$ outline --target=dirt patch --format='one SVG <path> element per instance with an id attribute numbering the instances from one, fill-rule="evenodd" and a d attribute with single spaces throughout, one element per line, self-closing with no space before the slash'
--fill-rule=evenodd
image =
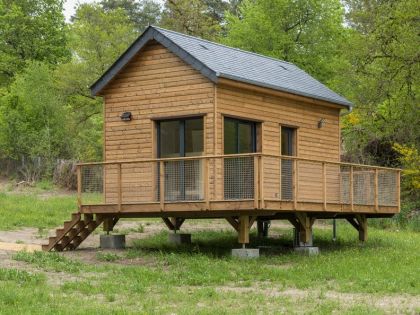
<path id="1" fill-rule="evenodd" d="M 303 290 L 292 288 L 287 288 L 285 289 L 272 287 L 272 284 L 268 284 L 262 285 L 258 283 L 251 287 L 243 287 L 225 286 L 217 287 L 216 290 L 220 292 L 234 292 L 244 294 L 262 294 L 271 297 L 289 297 L 295 299 L 315 298 L 320 299 L 333 300 L 338 302 L 345 307 L 350 307 L 362 304 L 368 305 L 380 309 L 388 314 L 404 314 L 406 313 L 415 314 L 420 307 L 420 301 L 419 297 L 405 294 L 393 295 L 379 295 L 364 293 L 345 293 L 333 291 L 323 291 L 318 289 L 310 290 Z"/>
<path id="2" fill-rule="evenodd" d="M 0 231 L 0 242 L 10 243 L 33 244 L 44 244 L 47 242 L 46 241 L 45 237 L 41 236 L 40 233 L 39 229 L 35 228 L 22 228 L 24 229 L 9 231 Z"/>

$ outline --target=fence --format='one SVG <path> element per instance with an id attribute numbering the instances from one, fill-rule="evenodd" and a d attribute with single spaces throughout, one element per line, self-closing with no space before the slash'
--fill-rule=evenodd
<path id="1" fill-rule="evenodd" d="M 257 154 L 242 154 L 238 155 L 208 156 L 136 161 L 94 163 L 80 164 L 78 169 L 80 204 L 91 204 L 104 203 L 108 204 L 167 203 L 200 201 L 208 203 L 215 201 L 255 200 L 256 209 L 266 200 L 283 201 L 296 203 L 320 203 L 326 208 L 328 204 L 346 204 L 352 207 L 360 205 L 374 206 L 376 210 L 382 206 L 399 206 L 399 170 L 395 169 L 336 162 L 321 161 L 292 157 Z"/>

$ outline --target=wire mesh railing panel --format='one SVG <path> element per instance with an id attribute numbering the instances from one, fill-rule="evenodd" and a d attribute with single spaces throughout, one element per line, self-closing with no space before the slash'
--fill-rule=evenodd
<path id="1" fill-rule="evenodd" d="M 88 165 L 86 166 L 81 166 L 80 172 L 81 174 L 81 188 L 80 186 L 81 193 L 81 197 L 82 203 L 86 205 L 93 204 L 102 204 L 104 201 L 103 195 L 104 189 L 104 169 L 103 165 Z"/>
<path id="2" fill-rule="evenodd" d="M 317 162 L 305 161 L 297 161 L 298 167 L 297 166 L 298 190 L 298 201 L 305 202 L 323 202 L 323 174 L 322 163 Z"/>
<path id="3" fill-rule="evenodd" d="M 350 198 L 350 190 L 351 192 L 350 184 L 351 186 L 350 177 L 350 167 L 346 165 L 341 165 L 340 168 L 340 202 L 343 204 L 349 204 L 351 203 Z"/>
<path id="4" fill-rule="evenodd" d="M 375 177 L 375 173 L 373 169 L 368 168 L 354 167 L 353 170 L 353 201 L 355 205 L 374 205 L 375 199 L 375 189 L 374 185 Z"/>
<path id="5" fill-rule="evenodd" d="M 254 199 L 254 158 L 251 156 L 247 157 L 229 157 L 224 159 L 224 200 L 247 199 Z"/>
<path id="6" fill-rule="evenodd" d="M 381 206 L 398 206 L 398 194 L 397 190 L 398 172 L 390 170 L 378 170 L 378 204 Z"/>
<path id="7" fill-rule="evenodd" d="M 281 177 L 280 196 L 281 200 L 286 201 L 290 201 L 294 199 L 293 184 L 293 172 L 294 164 L 293 160 L 285 158 L 281 158 L 280 161 Z"/>
<path id="8" fill-rule="evenodd" d="M 204 199 L 204 187 L 203 168 L 204 164 L 202 159 L 198 159 L 194 160 L 172 161 L 164 161 L 164 181 L 165 201 L 196 201 Z"/>

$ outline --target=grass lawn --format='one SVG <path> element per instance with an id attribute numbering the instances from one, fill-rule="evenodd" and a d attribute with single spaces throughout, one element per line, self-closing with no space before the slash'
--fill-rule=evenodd
<path id="1" fill-rule="evenodd" d="M 174 246 L 167 243 L 167 232 L 163 232 L 135 241 L 132 248 L 122 251 L 83 250 L 61 254 L 40 252 L 31 254 L 24 252 L 15 253 L 9 265 L 0 265 L 0 314 L 268 314 L 385 314 L 420 314 L 420 233 L 409 231 L 370 229 L 368 242 L 363 245 L 358 244 L 356 231 L 344 222 L 338 225 L 338 242 L 332 243 L 330 229 L 320 228 L 315 230 L 315 244 L 320 247 L 321 254 L 315 257 L 301 256 L 291 251 L 292 235 L 291 228 L 274 228 L 269 233 L 279 236 L 262 242 L 257 240 L 253 231 L 250 246 L 268 245 L 258 260 L 244 261 L 230 257 L 230 249 L 237 247 L 236 236 L 232 231 L 202 231 L 192 233 L 193 244 L 186 246 Z M 0 229 L 15 229 L 22 226 L 46 228 L 60 225 L 75 208 L 74 196 L 52 197 L 45 199 L 32 195 L 13 195 L 0 193 Z"/>

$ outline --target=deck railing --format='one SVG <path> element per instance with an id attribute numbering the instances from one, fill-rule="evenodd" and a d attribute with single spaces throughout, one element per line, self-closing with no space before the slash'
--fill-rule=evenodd
<path id="1" fill-rule="evenodd" d="M 347 206 L 352 210 L 358 206 L 370 206 L 376 211 L 381 207 L 399 207 L 400 170 L 396 169 L 339 162 L 315 160 L 288 156 L 280 156 L 256 153 L 248 154 L 209 156 L 199 156 L 179 158 L 83 163 L 78 165 L 78 206 L 93 204 L 115 204 L 120 211 L 123 204 L 159 203 L 162 211 L 167 203 L 192 202 L 202 202 L 208 210 L 211 202 L 245 200 L 254 202 L 254 208 L 265 208 L 268 201 L 280 201 L 289 202 L 295 210 L 299 203 L 311 203 L 320 205 L 326 211 L 330 204 Z"/>

